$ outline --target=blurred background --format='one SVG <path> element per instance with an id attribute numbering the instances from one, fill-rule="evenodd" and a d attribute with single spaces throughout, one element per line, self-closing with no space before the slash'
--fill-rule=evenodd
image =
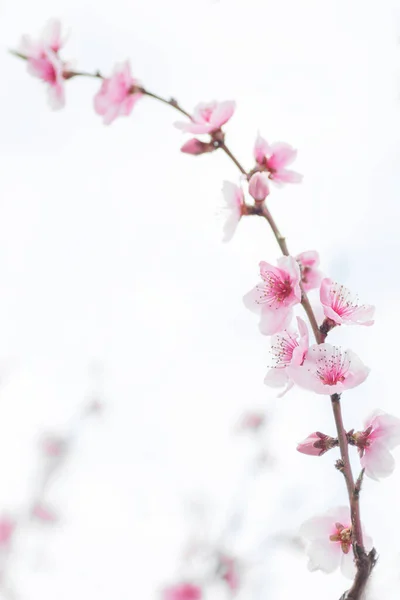
<path id="1" fill-rule="evenodd" d="M 337 599 L 350 584 L 339 574 L 308 573 L 306 556 L 292 540 L 304 519 L 347 502 L 344 483 L 333 467 L 333 452 L 317 459 L 296 453 L 296 444 L 314 430 L 335 433 L 328 400 L 296 389 L 280 400 L 262 382 L 270 361 L 268 340 L 258 333 L 256 317 L 243 308 L 242 297 L 257 281 L 259 259 L 274 261 L 280 253 L 264 221 L 244 218 L 230 244 L 222 244 L 222 181 L 239 181 L 234 165 L 221 152 L 192 158 L 178 151 L 186 137 L 172 126 L 179 114 L 149 98 L 140 100 L 130 116 L 105 127 L 92 108 L 99 81 L 77 78 L 67 82 L 67 107 L 58 113 L 48 109 L 44 85 L 26 73 L 26 64 L 8 54 L 25 32 L 36 38 L 49 17 L 60 18 L 69 37 L 62 57 L 73 60 L 77 69 L 110 73 L 115 63 L 130 58 L 134 75 L 152 92 L 177 98 L 189 112 L 200 101 L 236 99 L 238 109 L 226 128 L 228 144 L 247 169 L 252 167 L 252 148 L 258 130 L 270 141 L 285 140 L 300 150 L 294 168 L 304 174 L 304 184 L 272 190 L 268 203 L 294 254 L 311 249 L 320 251 L 322 271 L 356 291 L 364 302 L 378 305 L 375 327 L 336 329 L 330 339 L 357 352 L 373 371 L 365 384 L 343 396 L 346 429 L 357 428 L 376 406 L 400 417 L 398 397 L 400 157 L 399 114 L 399 2 L 394 0 L 279 0 L 120 0 L 92 2 L 88 0 L 0 0 L 0 68 L 2 73 L 0 128 L 0 510 L 19 522 L 11 552 L 4 556 L 3 597 L 23 600 L 84 598 L 157 599 L 164 587 L 187 577 L 202 578 L 209 568 L 203 551 L 190 561 L 186 555 L 195 544 L 219 548 L 237 559 L 242 577 L 238 600 L 284 600 L 304 589 L 304 596 Z M 362 519 L 380 555 L 368 599 L 398 598 L 400 586 L 400 472 L 378 484 L 366 479 L 362 495 Z M 68 457 L 53 476 L 46 496 L 47 517 L 28 518 L 45 455 L 40 440 L 49 433 L 68 440 Z M 266 423 L 256 434 L 236 432 L 243 414 L 250 410 L 264 415 Z M 206 600 L 230 598 L 230 588 L 213 579 L 205 589 Z M 94 420 L 79 416 L 93 398 L 104 407 Z"/>

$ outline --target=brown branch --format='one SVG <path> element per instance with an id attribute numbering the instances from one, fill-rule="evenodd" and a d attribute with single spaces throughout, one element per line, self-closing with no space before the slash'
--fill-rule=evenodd
<path id="1" fill-rule="evenodd" d="M 376 552 L 374 548 L 367 554 L 364 549 L 359 506 L 359 497 L 363 474 L 362 472 L 355 486 L 349 458 L 347 435 L 343 423 L 339 394 L 332 394 L 331 403 L 337 431 L 341 457 L 336 466 L 344 475 L 348 492 L 353 532 L 353 549 L 357 572 L 351 589 L 342 596 L 341 600 L 359 600 L 372 570 L 376 562 Z M 280 232 L 265 202 L 256 202 L 255 206 L 247 206 L 246 214 L 260 216 L 266 219 L 284 256 L 290 255 L 285 238 Z M 319 327 L 316 318 L 306 293 L 300 283 L 302 294 L 301 303 L 305 311 L 313 331 L 317 344 L 321 344 L 325 341 L 329 328 Z M 249 180 L 252 172 L 247 172 L 225 144 L 223 132 L 219 130 L 214 137 L 216 149 L 221 148 L 225 154 L 229 157 L 243 175 Z M 139 92 L 170 106 L 191 120 L 191 115 L 181 107 L 174 98 L 167 99 L 151 92 L 142 87 L 135 87 L 132 93 Z M 99 71 L 92 73 L 73 71 L 67 72 L 63 75 L 67 79 L 79 76 L 98 78 L 103 78 Z M 27 57 L 15 51 L 9 50 L 14 55 L 26 61 Z"/>

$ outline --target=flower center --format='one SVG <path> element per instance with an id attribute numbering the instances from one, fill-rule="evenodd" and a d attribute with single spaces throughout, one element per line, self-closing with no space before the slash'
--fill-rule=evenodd
<path id="1" fill-rule="evenodd" d="M 209 122 L 214 111 L 213 108 L 209 107 L 210 108 L 203 108 L 201 111 L 201 118 L 208 123 L 210 123 Z"/>
<path id="2" fill-rule="evenodd" d="M 339 348 L 334 348 L 334 351 L 332 355 L 326 356 L 322 355 L 317 360 L 317 369 L 316 373 L 318 377 L 324 385 L 334 385 L 338 383 L 343 383 L 346 379 L 348 375 L 351 363 L 346 352 L 342 353 Z"/>
<path id="3" fill-rule="evenodd" d="M 344 286 L 336 283 L 332 285 L 330 292 L 332 303 L 332 309 L 341 317 L 350 315 L 357 311 L 360 307 L 358 303 L 358 297 L 352 297 L 351 292 Z"/>
<path id="4" fill-rule="evenodd" d="M 275 308 L 279 308 L 279 305 L 283 303 L 292 293 L 292 283 L 288 276 L 284 279 L 280 278 L 277 274 L 269 272 L 264 277 L 264 283 L 257 286 L 258 290 L 262 293 L 259 299 L 259 303 L 266 303 L 271 307 L 276 304 Z"/>
<path id="5" fill-rule="evenodd" d="M 348 554 L 351 546 L 352 534 L 352 527 L 345 527 L 340 523 L 335 523 L 336 532 L 329 536 L 330 541 L 335 542 L 339 542 L 342 550 L 344 554 Z"/>
<path id="6" fill-rule="evenodd" d="M 299 346 L 296 338 L 296 334 L 291 334 L 286 331 L 283 334 L 277 335 L 274 342 L 271 347 L 271 352 L 276 362 L 275 367 L 285 367 L 291 364 L 294 349 Z"/>

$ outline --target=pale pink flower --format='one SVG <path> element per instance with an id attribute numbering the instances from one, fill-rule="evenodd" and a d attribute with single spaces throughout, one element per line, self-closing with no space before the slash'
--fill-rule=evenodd
<path id="1" fill-rule="evenodd" d="M 203 134 L 217 132 L 232 116 L 235 109 L 235 101 L 226 101 L 219 103 L 214 101 L 209 103 L 200 103 L 195 107 L 192 120 L 188 122 L 176 122 L 175 126 L 185 132 L 188 132 L 196 134 Z"/>
<path id="2" fill-rule="evenodd" d="M 366 475 L 375 480 L 388 476 L 393 472 L 395 465 L 394 459 L 390 451 L 400 444 L 400 420 L 396 417 L 379 410 L 375 410 L 364 422 L 365 431 L 352 434 L 361 457 L 361 464 L 365 471 Z"/>
<path id="3" fill-rule="evenodd" d="M 270 145 L 265 139 L 258 135 L 254 148 L 254 156 L 258 165 L 269 172 L 269 178 L 277 183 L 298 183 L 302 181 L 302 175 L 286 168 L 289 165 L 294 161 L 297 155 L 297 150 L 285 143 L 279 142 Z"/>
<path id="4" fill-rule="evenodd" d="M 48 434 L 42 438 L 41 442 L 41 446 L 43 451 L 46 456 L 53 458 L 58 458 L 65 454 L 66 448 L 66 440 L 60 436 L 53 434 Z"/>
<path id="5" fill-rule="evenodd" d="M 181 148 L 181 152 L 193 155 L 199 155 L 211 152 L 215 150 L 215 146 L 211 143 L 207 143 L 199 140 L 195 138 L 192 138 L 185 143 Z"/>
<path id="6" fill-rule="evenodd" d="M 305 323 L 301 318 L 297 317 L 299 333 L 290 330 L 286 330 L 274 335 L 271 339 L 271 352 L 275 361 L 275 365 L 269 370 L 264 380 L 265 384 L 271 387 L 282 387 L 286 388 L 277 396 L 281 397 L 293 387 L 294 383 L 288 373 L 288 367 L 291 365 L 299 366 L 303 364 L 306 353 L 308 349 L 309 343 L 308 329 Z"/>
<path id="7" fill-rule="evenodd" d="M 258 202 L 264 201 L 270 192 L 268 184 L 268 179 L 266 173 L 256 172 L 251 177 L 249 181 L 249 192 L 252 197 Z"/>
<path id="8" fill-rule="evenodd" d="M 315 432 L 310 434 L 307 438 L 298 444 L 297 449 L 301 453 L 314 456 L 320 456 L 338 444 L 337 440 L 326 435 L 320 432 Z"/>
<path id="9" fill-rule="evenodd" d="M 322 274 L 317 267 L 319 266 L 319 254 L 315 251 L 306 251 L 299 254 L 295 257 L 298 262 L 299 263 L 302 277 L 302 284 L 303 288 L 306 292 L 312 289 L 315 289 L 319 287 L 322 279 Z"/>
<path id="10" fill-rule="evenodd" d="M 23 36 L 18 51 L 26 57 L 28 72 L 48 84 L 48 98 L 50 106 L 55 110 L 62 108 L 65 104 L 64 77 L 66 65 L 58 56 L 58 52 L 63 43 L 61 39 L 61 26 L 58 20 L 53 20 L 48 23 L 39 40 L 33 40 L 28 36 Z"/>
<path id="11" fill-rule="evenodd" d="M 6 547 L 10 544 L 17 524 L 14 519 L 7 515 L 3 515 L 0 519 L 0 549 Z"/>
<path id="12" fill-rule="evenodd" d="M 344 286 L 334 282 L 329 277 L 322 280 L 320 291 L 320 299 L 324 309 L 324 315 L 338 325 L 345 324 L 373 325 L 374 321 L 373 319 L 374 315 L 375 307 L 370 305 L 360 305 L 357 298 L 353 298 L 349 289 Z"/>
<path id="13" fill-rule="evenodd" d="M 163 600 L 200 600 L 202 597 L 202 591 L 200 587 L 194 584 L 190 583 L 181 583 L 164 589 L 163 594 Z"/>
<path id="14" fill-rule="evenodd" d="M 100 89 L 94 99 L 94 106 L 95 110 L 98 114 L 103 116 L 103 123 L 107 125 L 113 122 L 119 116 L 129 116 L 136 102 L 143 96 L 138 81 L 132 77 L 129 60 L 116 65 L 110 78 L 104 79 Z"/>
<path id="15" fill-rule="evenodd" d="M 307 541 L 306 552 L 309 558 L 308 567 L 310 571 L 320 570 L 326 573 L 332 573 L 340 566 L 343 575 L 350 579 L 354 578 L 356 571 L 354 563 L 354 557 L 352 549 L 352 529 L 350 513 L 348 507 L 338 507 L 331 510 L 323 515 L 312 518 L 303 523 L 300 529 L 300 535 Z M 364 543 L 367 549 L 372 549 L 372 540 L 363 533 L 363 537 Z"/>
<path id="16" fill-rule="evenodd" d="M 238 563 L 236 559 L 230 556 L 226 555 L 219 555 L 219 561 L 218 572 L 223 580 L 225 581 L 231 591 L 235 592 L 239 589 L 240 581 Z"/>
<path id="17" fill-rule="evenodd" d="M 53 524 L 58 521 L 58 516 L 51 508 L 47 506 L 42 502 L 37 502 L 33 507 L 31 513 L 33 517 L 44 523 Z"/>
<path id="18" fill-rule="evenodd" d="M 289 375 L 295 383 L 302 387 L 313 391 L 319 394 L 324 394 L 328 395 L 339 394 L 348 389 L 356 387 L 366 379 L 370 371 L 353 351 L 349 350 L 344 351 L 340 348 L 325 343 L 318 345 L 313 345 L 309 348 L 302 366 L 295 366 L 291 365 L 288 367 Z"/>
<path id="19" fill-rule="evenodd" d="M 263 281 L 250 291 L 244 298 L 245 307 L 261 315 L 259 327 L 261 332 L 266 335 L 272 335 L 281 331 L 287 327 L 292 317 L 292 307 L 301 302 L 300 277 L 300 272 L 299 267 L 295 259 L 289 256 L 285 256 L 278 259 L 278 268 L 263 261 L 260 262 L 260 274 Z"/>
<path id="20" fill-rule="evenodd" d="M 238 426 L 238 431 L 249 431 L 256 432 L 260 430 L 265 423 L 265 416 L 263 413 L 253 412 L 246 412 L 242 417 L 240 422 Z"/>
<path id="21" fill-rule="evenodd" d="M 227 242 L 231 240 L 236 230 L 238 224 L 241 218 L 246 212 L 245 200 L 243 190 L 238 186 L 228 181 L 224 181 L 222 191 L 225 202 L 224 210 L 226 210 L 228 214 L 223 228 L 224 234 L 223 241 Z"/>

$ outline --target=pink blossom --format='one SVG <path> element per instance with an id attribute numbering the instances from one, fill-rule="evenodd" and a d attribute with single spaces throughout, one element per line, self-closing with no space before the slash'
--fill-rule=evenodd
<path id="1" fill-rule="evenodd" d="M 19 52 L 26 57 L 28 72 L 32 75 L 42 80 L 48 84 L 48 98 L 50 106 L 55 110 L 62 108 L 65 104 L 64 78 L 66 65 L 58 56 L 58 52 L 63 43 L 61 39 L 61 27 L 60 22 L 56 20 L 49 21 L 40 39 L 35 41 L 28 36 L 23 36 L 19 48 Z"/>
<path id="2" fill-rule="evenodd" d="M 116 65 L 110 78 L 104 79 L 100 89 L 94 99 L 94 106 L 95 110 L 98 114 L 103 116 L 103 123 L 107 125 L 113 122 L 119 116 L 129 116 L 136 102 L 143 96 L 138 81 L 133 78 L 129 61 L 125 61 Z"/>
<path id="3" fill-rule="evenodd" d="M 310 434 L 307 438 L 298 444 L 297 449 L 301 453 L 314 456 L 320 456 L 338 444 L 337 440 L 326 435 L 320 432 L 315 432 Z"/>
<path id="4" fill-rule="evenodd" d="M 179 122 L 175 123 L 175 126 L 185 132 L 188 132 L 196 134 L 203 134 L 217 132 L 232 116 L 235 109 L 235 101 L 226 101 L 219 103 L 214 101 L 209 103 L 200 103 L 195 107 L 192 120 L 188 122 Z"/>
<path id="5" fill-rule="evenodd" d="M 379 410 L 375 410 L 366 420 L 364 424 L 365 430 L 357 433 L 353 435 L 361 457 L 361 464 L 365 471 L 366 475 L 375 480 L 388 476 L 393 472 L 395 465 L 394 459 L 390 451 L 400 444 L 400 420 L 396 417 Z"/>
<path id="6" fill-rule="evenodd" d="M 32 509 L 32 516 L 45 523 L 52 524 L 58 522 L 58 517 L 56 513 L 49 507 L 42 502 L 37 502 Z"/>
<path id="7" fill-rule="evenodd" d="M 251 177 L 249 181 L 249 192 L 252 197 L 258 202 L 264 201 L 270 192 L 268 184 L 268 179 L 266 173 L 256 172 Z"/>
<path id="8" fill-rule="evenodd" d="M 219 564 L 218 571 L 221 577 L 226 583 L 231 591 L 235 592 L 239 589 L 240 583 L 239 573 L 237 560 L 230 556 L 226 555 L 221 555 L 219 558 Z"/>
<path id="9" fill-rule="evenodd" d="M 203 142 L 195 138 L 192 138 L 185 143 L 181 148 L 181 152 L 193 155 L 200 155 L 206 153 L 212 152 L 216 149 L 212 143 Z"/>
<path id="10" fill-rule="evenodd" d="M 299 254 L 295 257 L 300 266 L 302 278 L 302 284 L 303 288 L 306 292 L 312 289 L 315 289 L 319 287 L 322 279 L 322 273 L 318 270 L 319 262 L 319 254 L 315 251 L 306 251 Z"/>
<path id="11" fill-rule="evenodd" d="M 306 324 L 301 318 L 297 317 L 297 321 L 299 330 L 299 334 L 295 331 L 286 330 L 274 335 L 271 339 L 271 352 L 275 361 L 275 365 L 268 372 L 264 380 L 265 384 L 271 387 L 280 387 L 285 386 L 285 389 L 277 397 L 281 397 L 293 387 L 294 383 L 288 373 L 288 367 L 291 365 L 299 366 L 303 364 L 306 353 L 308 349 L 309 341 L 308 330 Z"/>
<path id="12" fill-rule="evenodd" d="M 349 350 L 344 351 L 340 348 L 325 343 L 318 345 L 313 345 L 309 348 L 302 366 L 295 366 L 291 365 L 288 367 L 289 375 L 295 383 L 302 387 L 313 391 L 320 394 L 332 395 L 336 393 L 339 394 L 346 390 L 357 386 L 363 382 L 367 377 L 370 371 L 353 351 Z"/>
<path id="13" fill-rule="evenodd" d="M 265 415 L 261 413 L 253 412 L 249 412 L 244 414 L 242 418 L 238 427 L 239 430 L 242 431 L 248 430 L 253 432 L 257 432 L 265 423 Z"/>
<path id="14" fill-rule="evenodd" d="M 250 291 L 244 298 L 245 306 L 254 312 L 259 313 L 261 317 L 259 326 L 261 333 L 268 335 L 272 335 L 281 331 L 287 327 L 292 317 L 292 307 L 301 301 L 300 280 L 300 272 L 299 267 L 295 259 L 289 256 L 285 256 L 278 259 L 278 267 L 275 267 L 263 261 L 260 262 L 260 274 L 263 281 Z"/>
<path id="15" fill-rule="evenodd" d="M 308 566 L 308 570 L 313 571 L 320 570 L 326 573 L 332 573 L 340 566 L 343 575 L 350 579 L 354 578 L 356 571 L 352 547 L 352 529 L 350 513 L 348 507 L 338 507 L 322 515 L 314 517 L 303 523 L 300 529 L 300 535 L 306 539 L 307 543 L 306 550 L 309 559 Z M 371 549 L 372 545 L 372 540 L 363 533 L 363 537 L 364 543 L 367 549 Z"/>
<path id="16" fill-rule="evenodd" d="M 51 457 L 61 457 L 65 453 L 66 449 L 66 443 L 65 439 L 59 436 L 52 434 L 47 434 L 41 441 L 42 450 L 46 456 Z"/>
<path id="17" fill-rule="evenodd" d="M 8 546 L 10 543 L 15 530 L 17 524 L 14 519 L 7 515 L 3 515 L 0 519 L 0 548 L 3 547 Z"/>
<path id="18" fill-rule="evenodd" d="M 180 583 L 173 586 L 166 588 L 163 593 L 163 600 L 200 600 L 202 597 L 202 591 L 200 587 L 196 585 L 189 583 Z"/>
<path id="19" fill-rule="evenodd" d="M 321 284 L 320 293 L 320 299 L 324 309 L 324 315 L 338 325 L 345 324 L 373 325 L 374 321 L 373 319 L 375 307 L 370 305 L 359 305 L 357 298 L 353 298 L 350 291 L 344 286 L 334 282 L 328 278 L 324 278 Z"/>
<path id="20" fill-rule="evenodd" d="M 243 190 L 238 186 L 228 181 L 224 181 L 222 190 L 225 202 L 225 206 L 224 208 L 228 214 L 223 228 L 224 232 L 223 242 L 227 242 L 231 240 L 236 230 L 238 224 L 241 218 L 246 212 L 245 200 Z"/>
<path id="21" fill-rule="evenodd" d="M 259 166 L 269 172 L 269 178 L 277 183 L 298 183 L 302 181 L 302 175 L 286 168 L 289 165 L 294 161 L 297 155 L 297 150 L 287 144 L 282 142 L 278 142 L 270 145 L 265 139 L 258 135 L 255 143 L 254 152 L 254 156 Z"/>

